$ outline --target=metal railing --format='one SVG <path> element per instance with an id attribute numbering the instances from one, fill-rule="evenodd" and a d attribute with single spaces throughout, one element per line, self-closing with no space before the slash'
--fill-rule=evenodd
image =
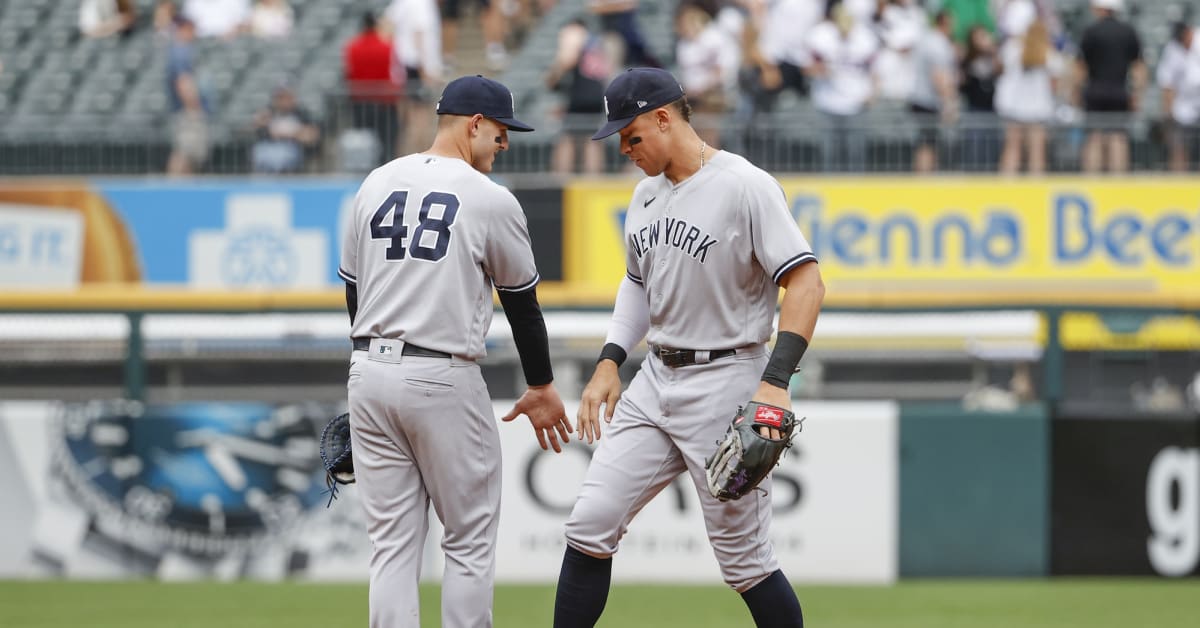
<path id="1" fill-rule="evenodd" d="M 722 146 L 775 173 L 897 173 L 913 171 L 915 152 L 922 140 L 936 134 L 938 172 L 997 172 L 1005 135 L 1005 122 L 993 114 L 966 114 L 954 123 L 927 127 L 897 103 L 879 105 L 855 117 L 834 124 L 834 120 L 812 110 L 783 110 L 751 117 L 735 115 L 696 115 L 692 122 Z M 264 170 L 258 159 L 261 137 L 248 114 L 213 115 L 207 122 L 207 155 L 195 170 L 199 174 L 360 174 L 404 151 L 406 135 L 416 132 L 431 138 L 434 120 L 431 106 L 416 118 L 423 122 L 405 126 L 405 107 L 389 105 L 364 106 L 337 92 L 324 98 L 306 99 L 320 133 L 316 144 L 299 149 L 300 159 L 290 168 Z M 0 175 L 140 175 L 165 173 L 174 135 L 169 114 L 160 114 L 132 125 L 109 119 L 72 118 L 42 129 L 0 124 Z M 1159 121 L 1143 116 L 1102 119 L 1077 114 L 1046 124 L 1046 173 L 1081 172 L 1081 154 L 1088 135 L 1095 130 L 1119 130 L 1128 137 L 1130 167 L 1133 172 L 1165 171 L 1168 157 L 1168 133 Z M 497 173 L 545 173 L 554 171 L 556 146 L 574 138 L 578 152 L 598 123 L 598 115 L 557 117 L 545 107 L 534 107 L 529 114 L 539 131 L 512 136 L 509 151 L 495 162 Z M 611 174 L 632 172 L 614 140 L 603 142 L 600 167 L 586 174 Z M 582 173 L 580 167 L 563 174 Z"/>

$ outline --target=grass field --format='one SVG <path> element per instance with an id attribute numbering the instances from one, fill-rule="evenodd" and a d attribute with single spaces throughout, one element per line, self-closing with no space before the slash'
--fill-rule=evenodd
<path id="1" fill-rule="evenodd" d="M 1045 628 L 1195 628 L 1200 625 L 1200 580 L 1055 579 L 1051 580 L 911 580 L 892 587 L 802 587 L 798 588 L 809 628 Z M 367 590 L 365 585 L 218 583 L 165 584 L 150 582 L 98 583 L 0 581 L 0 627 L 7 628 L 300 628 L 362 627 L 367 625 Z M 648 586 L 614 586 L 601 626 L 628 628 L 705 628 L 750 626 L 749 616 L 736 593 L 717 587 Z M 553 599 L 552 586 L 500 586 L 496 590 L 495 625 L 499 628 L 550 626 Z M 430 586 L 422 588 L 423 627 L 439 626 L 439 588 Z"/>

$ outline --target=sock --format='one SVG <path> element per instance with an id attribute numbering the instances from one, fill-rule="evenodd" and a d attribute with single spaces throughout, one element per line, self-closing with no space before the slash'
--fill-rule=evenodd
<path id="1" fill-rule="evenodd" d="M 776 570 L 761 582 L 741 594 L 758 628 L 803 628 L 803 619 L 801 607 L 797 597 L 788 580 L 781 570 Z"/>
<path id="2" fill-rule="evenodd" d="M 553 628 L 592 628 L 598 620 L 604 610 L 610 586 L 612 558 L 600 559 L 592 557 L 568 546 L 565 552 L 558 583 L 555 602 Z"/>

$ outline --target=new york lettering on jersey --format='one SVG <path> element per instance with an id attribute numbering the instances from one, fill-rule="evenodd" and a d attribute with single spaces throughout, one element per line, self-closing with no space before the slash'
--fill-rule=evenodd
<path id="1" fill-rule="evenodd" d="M 669 246 L 680 250 L 703 264 L 706 260 L 710 248 L 720 241 L 694 224 L 690 224 L 685 220 L 666 216 L 654 220 L 631 234 L 629 244 L 639 261 L 648 249 L 660 246 Z"/>

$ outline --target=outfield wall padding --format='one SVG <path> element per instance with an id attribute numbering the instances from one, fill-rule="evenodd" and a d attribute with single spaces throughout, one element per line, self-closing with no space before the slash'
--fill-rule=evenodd
<path id="1" fill-rule="evenodd" d="M 1045 575 L 1048 570 L 1049 540 L 1049 419 L 1042 404 L 1029 404 L 1012 413 L 969 412 L 956 403 L 906 403 L 901 405 L 900 438 L 900 522 L 899 563 L 901 577 L 946 576 L 1024 577 Z"/>

